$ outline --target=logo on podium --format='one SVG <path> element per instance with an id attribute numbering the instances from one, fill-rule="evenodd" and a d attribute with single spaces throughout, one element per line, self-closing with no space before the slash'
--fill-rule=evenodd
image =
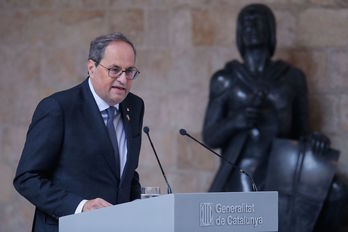
<path id="1" fill-rule="evenodd" d="M 213 203 L 200 203 L 200 226 L 212 226 L 213 224 Z"/>

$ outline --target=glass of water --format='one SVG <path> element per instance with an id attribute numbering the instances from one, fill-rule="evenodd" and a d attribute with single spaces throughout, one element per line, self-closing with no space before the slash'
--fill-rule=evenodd
<path id="1" fill-rule="evenodd" d="M 142 187 L 141 190 L 141 199 L 151 198 L 152 197 L 156 197 L 160 195 L 160 187 Z"/>

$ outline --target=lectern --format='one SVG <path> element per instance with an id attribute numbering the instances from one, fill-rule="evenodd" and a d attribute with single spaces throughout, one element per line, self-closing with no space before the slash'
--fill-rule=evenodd
<path id="1" fill-rule="evenodd" d="M 89 212 L 73 215 L 66 216 L 59 219 L 59 232 L 66 232 L 78 231 L 91 232 L 156 232 L 227 232 L 236 231 L 240 232 L 269 231 L 278 231 L 278 193 L 272 191 L 268 192 L 241 192 L 219 193 L 182 193 L 165 195 L 131 202 L 100 209 Z"/>

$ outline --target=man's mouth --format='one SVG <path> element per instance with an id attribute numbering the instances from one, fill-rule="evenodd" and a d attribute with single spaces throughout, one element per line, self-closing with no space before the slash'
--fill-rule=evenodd
<path id="1" fill-rule="evenodd" d="M 125 88 L 124 87 L 116 86 L 112 86 L 113 89 L 122 90 L 120 91 L 125 91 Z"/>

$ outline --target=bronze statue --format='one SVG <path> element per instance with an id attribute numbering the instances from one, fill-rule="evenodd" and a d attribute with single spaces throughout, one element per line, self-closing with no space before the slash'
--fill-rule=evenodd
<path id="1" fill-rule="evenodd" d="M 262 4 L 251 4 L 242 9 L 238 17 L 236 38 L 238 49 L 244 62 L 233 60 L 226 63 L 225 67 L 213 74 L 210 84 L 210 94 L 203 127 L 203 141 L 212 148 L 220 148 L 223 156 L 254 177 L 255 182 L 260 190 L 271 188 L 276 191 L 277 186 L 267 185 L 267 179 L 273 167 L 268 166 L 270 153 L 275 139 L 282 138 L 297 140 L 303 137 L 303 144 L 309 144 L 311 151 L 317 155 L 325 155 L 329 150 L 330 141 L 327 137 L 319 133 L 311 131 L 308 118 L 308 93 L 305 75 L 302 71 L 281 60 L 272 60 L 276 45 L 276 27 L 275 18 L 270 8 Z M 247 175 L 242 175 L 226 162 L 222 162 L 210 188 L 210 191 L 251 191 L 251 184 Z M 281 224 L 279 231 L 287 231 Z M 332 178 L 328 178 L 327 182 L 331 183 Z M 284 212 L 280 212 L 280 216 L 284 216 Z M 338 157 L 333 155 L 336 162 Z"/>

